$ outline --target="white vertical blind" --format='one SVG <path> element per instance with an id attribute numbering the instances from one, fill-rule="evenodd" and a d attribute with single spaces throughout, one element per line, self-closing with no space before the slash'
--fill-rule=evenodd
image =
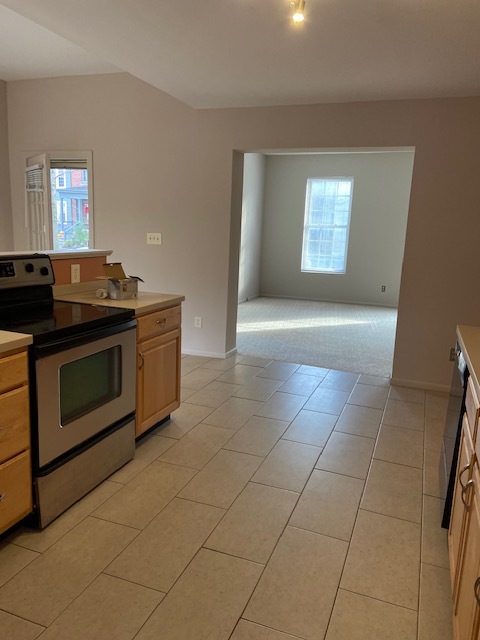
<path id="1" fill-rule="evenodd" d="M 46 218 L 49 208 L 47 204 L 47 199 L 46 157 L 43 155 L 28 159 L 25 171 L 26 197 L 26 225 L 28 229 L 30 248 L 34 250 L 43 251 L 49 248 L 48 235 L 48 224 Z"/>

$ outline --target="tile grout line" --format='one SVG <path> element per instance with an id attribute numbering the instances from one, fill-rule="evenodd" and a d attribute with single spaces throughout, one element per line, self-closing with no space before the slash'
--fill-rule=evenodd
<path id="1" fill-rule="evenodd" d="M 335 422 L 323 447 L 319 447 L 321 450 L 309 474 L 300 491 L 294 491 L 290 489 L 282 489 L 291 493 L 296 493 L 297 497 L 286 522 L 274 545 L 270 554 L 265 564 L 236 555 L 219 550 L 211 549 L 210 551 L 228 556 L 234 558 L 240 559 L 259 565 L 263 566 L 263 568 L 248 599 L 246 604 L 237 620 L 229 637 L 231 637 L 238 625 L 247 607 L 250 602 L 267 567 L 284 534 L 287 527 L 297 528 L 303 530 L 301 527 L 294 527 L 294 525 L 290 524 L 293 514 L 300 500 L 307 485 L 316 469 L 316 465 L 321 457 L 323 452 L 335 430 L 335 427 L 348 404 L 348 402 L 354 390 L 358 384 L 366 384 L 360 382 L 360 375 L 358 375 L 356 383 L 344 404 L 340 413 L 336 418 Z M 69 532 L 77 527 L 85 520 L 90 517 L 112 523 L 138 531 L 137 535 L 127 544 L 125 548 L 118 552 L 116 556 L 109 563 L 107 567 L 101 570 L 99 574 L 95 576 L 93 580 L 73 599 L 55 619 L 56 621 L 63 613 L 67 609 L 74 604 L 82 595 L 100 575 L 106 575 L 111 576 L 107 572 L 108 567 L 109 566 L 135 541 L 140 533 L 145 530 L 147 526 L 151 523 L 153 519 L 162 513 L 172 501 L 178 499 L 203 504 L 209 504 L 196 500 L 191 500 L 188 498 L 180 498 L 178 494 L 183 490 L 183 486 L 162 508 L 150 521 L 143 529 L 138 530 L 134 527 L 120 523 L 116 523 L 113 521 L 104 519 L 93 515 L 93 512 L 106 501 L 108 501 L 109 497 L 105 498 L 100 504 L 96 506 L 94 510 L 86 515 L 80 520 L 70 529 L 61 535 L 60 538 L 53 543 L 45 550 L 41 552 L 34 552 L 40 554 L 31 561 L 34 562 L 40 555 L 44 555 L 52 546 L 64 538 Z M 350 548 L 358 517 L 361 508 L 360 506 L 366 490 L 368 478 L 369 478 L 373 463 L 375 451 L 383 424 L 383 420 L 385 416 L 386 408 L 389 397 L 389 392 L 383 406 L 382 415 L 376 437 L 368 439 L 374 440 L 374 444 L 370 458 L 368 469 L 365 479 L 361 478 L 364 482 L 360 498 L 356 512 L 351 535 L 349 541 L 342 541 L 347 543 L 347 548 L 338 584 L 328 620 L 327 626 L 325 628 L 325 636 L 327 635 L 332 616 L 335 606 L 340 588 L 340 585 L 344 571 L 346 562 Z M 241 490 L 227 508 L 223 508 L 224 512 L 221 518 L 200 546 L 169 589 L 165 597 L 170 593 L 180 578 L 198 555 L 202 549 L 209 549 L 209 547 L 205 546 L 208 539 L 220 525 L 229 511 L 245 490 L 250 483 L 276 488 L 280 488 L 270 484 L 258 483 L 254 483 L 251 478 L 256 474 L 256 470 L 247 481 Z M 421 576 L 421 571 L 423 556 L 422 547 L 424 520 L 424 509 L 423 509 L 425 493 L 425 460 L 423 457 L 422 482 L 422 506 L 421 517 L 420 556 L 419 579 L 419 589 L 417 601 L 417 640 L 418 640 L 419 628 L 420 598 Z M 287 430 L 303 408 L 307 401 L 321 384 L 320 381 L 315 388 L 306 399 L 301 408 L 299 408 L 292 420 L 288 421 L 288 425 L 280 437 L 276 441 L 269 451 L 266 456 L 260 456 L 253 454 L 246 454 L 248 455 L 260 458 L 264 460 L 268 457 L 273 449 L 280 440 L 308 445 L 308 443 L 301 442 L 294 440 L 288 440 L 283 437 Z M 141 473 L 152 464 L 155 462 L 162 462 L 169 465 L 190 469 L 196 473 L 187 483 L 186 486 L 193 480 L 202 469 L 197 469 L 175 463 L 170 463 L 167 461 L 160 460 L 162 453 L 160 456 L 149 462 L 146 467 L 138 472 Z M 232 429 L 232 435 L 218 451 L 217 450 L 210 459 L 202 468 L 203 468 L 223 450 L 230 451 L 224 448 L 245 425 L 249 421 L 247 420 L 239 429 Z M 164 594 L 164 592 L 130 580 L 116 576 L 113 576 L 114 578 L 149 589 L 158 593 Z M 135 638 L 140 632 L 161 603 L 161 602 L 155 606 L 153 610 L 144 621 L 135 634 Z M 423 436 L 424 450 L 425 452 L 426 440 L 426 402 L 424 402 L 424 425 Z M 220 371 L 218 376 L 203 386 L 208 386 L 211 382 L 215 381 L 229 370 L 238 364 L 241 364 L 241 360 L 232 365 L 230 369 Z M 262 401 L 262 406 L 276 393 L 280 392 L 286 394 L 297 396 L 301 394 L 291 394 L 287 391 L 281 392 L 281 388 L 279 388 L 270 395 L 267 399 Z M 53 623 L 51 623 L 46 627 L 15 614 L 9 614 L 45 628 L 49 628 Z M 172 438 L 173 441 L 172 446 L 174 446 L 175 442 L 179 442 L 192 430 L 190 429 L 179 438 Z M 219 406 L 214 408 L 208 407 L 212 412 L 219 408 L 231 398 L 237 396 L 231 396 L 225 399 Z M 136 475 L 125 483 L 117 483 L 122 487 L 126 487 L 138 474 Z M 282 381 L 285 384 L 297 372 L 299 367 L 291 373 L 289 379 Z M 399 463 L 392 463 L 389 461 L 383 461 L 393 464 L 410 468 L 419 468 L 417 467 L 410 467 L 410 465 L 402 465 Z M 371 597 L 364 594 L 359 595 L 381 602 L 384 602 L 380 599 Z M 324 470 L 327 473 L 331 473 L 337 475 L 345 475 L 345 474 L 332 471 Z M 190 373 L 205 365 L 201 363 L 190 372 Z M 201 407 L 204 405 L 196 405 L 193 403 L 184 402 L 188 405 Z M 388 603 L 400 607 L 414 611 L 406 607 L 402 607 L 402 605 L 395 605 L 395 603 Z M 371 385 L 372 387 L 385 388 L 385 387 L 378 385 Z M 406 400 L 402 400 L 398 398 L 393 399 L 404 402 L 411 402 Z M 203 423 L 200 420 L 192 429 Z M 23 547 L 12 542 L 15 546 L 28 549 L 28 547 Z M 360 436 L 357 434 L 346 434 L 349 435 L 357 435 L 357 437 L 368 437 L 366 436 Z M 306 529 L 304 530 L 315 534 L 316 532 Z M 240 388 L 249 382 L 244 383 L 240 383 Z M 342 540 L 333 536 L 326 536 L 339 540 Z M 239 384 L 237 383 L 229 383 L 225 382 L 224 384 Z M 363 405 L 349 405 L 352 406 L 365 406 Z M 357 593 L 346 589 L 344 590 L 349 591 L 352 593 Z M 286 633 L 280 629 L 278 630 L 282 633 Z M 361 509 L 364 511 L 370 511 L 366 509 Z M 267 629 L 274 628 L 266 626 Z M 257 414 L 253 414 L 251 417 L 255 416 Z M 388 516 L 394 518 L 397 516 Z M 392 390 L 390 386 L 388 390 Z M 244 452 L 236 452 L 240 454 Z M 345 476 L 349 478 L 353 476 Z M 401 517 L 397 519 L 403 520 Z M 261 623 L 253 623 L 257 625 Z M 316 445 L 309 445 L 310 446 L 318 446 Z M 317 534 L 320 535 L 327 535 L 325 534 Z M 323 381 L 325 377 L 321 379 Z M 216 505 L 210 505 L 218 507 Z M 259 625 L 263 627 L 264 625 Z"/>
<path id="2" fill-rule="evenodd" d="M 424 502 L 425 476 L 425 461 L 426 439 L 426 399 L 425 397 L 424 414 L 424 422 L 423 445 L 423 465 L 424 467 L 422 471 L 422 492 L 421 501 L 422 499 L 421 518 L 420 543 L 419 555 L 420 561 L 418 580 L 418 592 L 417 605 L 418 609 L 417 622 L 417 640 L 420 640 L 420 615 L 422 578 L 423 545 L 424 533 L 424 508 L 425 500 Z"/>
<path id="3" fill-rule="evenodd" d="M 368 470 L 365 479 L 357 510 L 353 524 L 350 540 L 348 542 L 348 546 L 338 584 L 332 608 L 329 617 L 324 637 L 327 637 L 333 613 L 337 600 L 347 560 L 355 530 L 361 505 L 365 492 L 376 446 L 380 433 L 384 415 L 385 415 L 386 406 L 388 394 L 384 406 L 377 434 L 371 456 Z M 353 389 L 349 397 L 350 398 L 353 393 Z M 348 399 L 345 405 L 345 407 L 348 403 Z M 360 596 L 364 594 L 356 594 Z"/>

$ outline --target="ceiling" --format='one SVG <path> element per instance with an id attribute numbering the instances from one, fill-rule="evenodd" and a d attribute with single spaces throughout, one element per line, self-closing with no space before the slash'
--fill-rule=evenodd
<path id="1" fill-rule="evenodd" d="M 297 27 L 291 22 L 290 0 L 61 0 L 0 0 L 0 79 L 7 81 L 45 77 L 125 71 L 162 90 L 195 108 L 241 107 L 480 95 L 480 0 L 306 0 L 305 22 Z"/>

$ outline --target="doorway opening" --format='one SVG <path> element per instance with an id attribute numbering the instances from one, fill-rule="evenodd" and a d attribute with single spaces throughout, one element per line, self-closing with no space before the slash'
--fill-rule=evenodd
<path id="1" fill-rule="evenodd" d="M 243 154 L 243 177 L 239 236 L 236 346 L 238 353 L 375 375 L 391 376 L 396 323 L 414 157 L 414 148 L 377 149 L 279 152 L 251 152 Z M 348 239 L 348 256 L 344 273 L 302 272 L 307 186 L 311 178 L 329 180 L 347 177 L 354 183 Z"/>

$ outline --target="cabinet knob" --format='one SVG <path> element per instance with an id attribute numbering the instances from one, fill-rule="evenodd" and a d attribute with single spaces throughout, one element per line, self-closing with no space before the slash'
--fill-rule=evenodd
<path id="1" fill-rule="evenodd" d="M 157 325 L 163 326 L 167 323 L 167 319 L 165 318 L 160 319 L 156 320 Z"/>
<path id="2" fill-rule="evenodd" d="M 0 496 L 0 502 L 2 502 L 6 499 L 6 495 L 5 493 L 1 493 Z"/>

